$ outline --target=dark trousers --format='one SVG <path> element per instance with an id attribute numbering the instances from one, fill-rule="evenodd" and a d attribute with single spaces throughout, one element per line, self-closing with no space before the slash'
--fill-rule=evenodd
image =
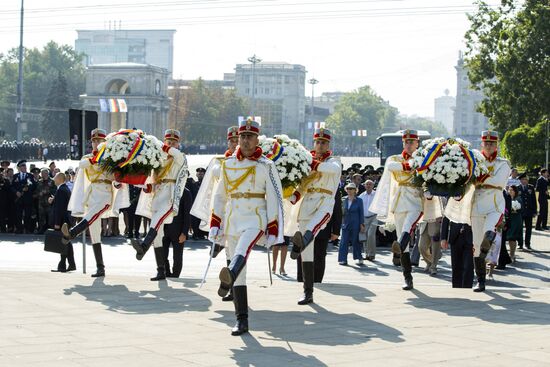
<path id="1" fill-rule="evenodd" d="M 203 238 L 207 236 L 208 234 L 207 232 L 200 230 L 200 225 L 201 221 L 200 219 L 195 217 L 196 216 L 191 216 L 191 225 L 193 232 L 193 238 Z"/>
<path id="2" fill-rule="evenodd" d="M 74 256 L 74 251 L 72 243 L 69 242 L 67 245 L 67 255 L 61 255 L 61 259 L 59 263 L 58 262 L 57 270 L 60 271 L 64 271 L 67 269 L 67 265 L 74 268 L 76 267 Z"/>
<path id="3" fill-rule="evenodd" d="M 34 222 L 32 217 L 33 211 L 33 203 L 20 202 L 21 198 L 15 205 L 15 224 L 17 231 L 22 232 L 24 228 L 28 233 L 34 232 Z"/>
<path id="4" fill-rule="evenodd" d="M 547 227 L 548 209 L 548 200 L 546 196 L 542 198 L 539 197 L 539 214 L 537 218 L 536 227 L 538 229 L 544 228 Z"/>
<path id="5" fill-rule="evenodd" d="M 130 210 L 127 212 L 128 218 L 128 230 L 129 234 L 133 234 L 135 235 L 139 234 L 139 230 L 141 225 L 141 216 L 135 214 L 135 208 L 134 211 Z"/>
<path id="6" fill-rule="evenodd" d="M 522 217 L 523 222 L 524 224 L 525 236 L 525 240 L 523 240 L 523 235 L 518 242 L 518 246 L 519 248 L 523 248 L 523 244 L 525 243 L 525 245 L 529 247 L 531 243 L 532 228 L 533 218 L 532 216 L 528 216 L 526 217 Z"/>
<path id="7" fill-rule="evenodd" d="M 469 225 L 450 222 L 450 229 L 449 242 L 451 250 L 452 283 L 452 288 L 471 288 L 473 284 L 474 273 L 473 268 L 473 239 L 471 227 Z"/>
<path id="8" fill-rule="evenodd" d="M 329 238 L 321 239 L 317 237 L 314 240 L 314 283 L 322 283 L 325 271 L 326 265 L 326 261 L 327 249 Z M 297 282 L 303 282 L 302 271 L 302 266 L 301 255 L 297 259 Z"/>
<path id="9" fill-rule="evenodd" d="M 172 245 L 173 251 L 173 266 L 171 271 L 172 277 L 177 277 L 181 274 L 184 243 L 178 243 L 178 241 L 174 241 L 168 236 L 164 236 L 162 240 L 163 247 L 164 251 L 165 265 L 165 269 L 167 273 L 170 272 L 170 268 L 168 259 L 169 253 L 170 245 Z"/>

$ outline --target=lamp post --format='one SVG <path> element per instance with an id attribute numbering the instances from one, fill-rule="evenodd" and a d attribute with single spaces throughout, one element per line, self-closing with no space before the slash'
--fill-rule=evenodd
<path id="1" fill-rule="evenodd" d="M 23 102 L 23 39 L 23 32 L 24 10 L 24 0 L 21 0 L 20 23 L 20 39 L 18 61 L 19 61 L 18 70 L 17 98 L 17 105 L 16 120 L 17 141 L 22 141 L 22 129 L 21 122 L 22 124 Z"/>
<path id="2" fill-rule="evenodd" d="M 252 98 L 251 111 L 250 115 L 255 117 L 255 111 L 256 107 L 255 102 L 255 70 L 256 64 L 261 62 L 262 60 L 259 58 L 254 54 L 254 55 L 248 58 L 247 60 L 251 63 L 252 63 Z"/>
<path id="3" fill-rule="evenodd" d="M 315 116 L 314 115 L 314 86 L 320 82 L 317 79 L 313 78 L 312 78 L 308 80 L 308 83 L 311 84 L 312 91 L 311 94 L 311 106 L 310 117 L 310 121 L 313 125 Z M 305 136 L 305 132 L 304 130 L 304 134 Z M 304 140 L 304 138 L 301 139 Z"/>

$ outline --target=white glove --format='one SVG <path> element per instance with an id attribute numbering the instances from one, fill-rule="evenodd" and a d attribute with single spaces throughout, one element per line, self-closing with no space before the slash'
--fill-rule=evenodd
<path id="1" fill-rule="evenodd" d="M 211 227 L 209 233 L 208 238 L 211 242 L 215 242 L 216 241 L 221 237 L 222 233 L 221 229 L 217 227 Z"/>
<path id="2" fill-rule="evenodd" d="M 296 204 L 296 194 L 295 196 L 294 194 L 290 196 L 289 199 L 289 200 L 293 205 Z"/>
<path id="3" fill-rule="evenodd" d="M 164 145 L 165 144 L 161 141 L 157 139 L 156 143 L 155 141 L 155 145 L 156 145 L 158 149 L 162 150 L 162 149 Z"/>
<path id="4" fill-rule="evenodd" d="M 457 201 L 459 201 L 463 198 L 462 197 L 461 195 L 456 195 L 458 196 L 454 196 L 453 199 Z"/>
<path id="5" fill-rule="evenodd" d="M 269 248 L 275 245 L 277 241 L 277 237 L 274 235 L 268 235 L 266 245 Z"/>
<path id="6" fill-rule="evenodd" d="M 429 200 L 431 200 L 433 197 L 433 195 L 428 191 L 424 191 L 424 197 Z"/>
<path id="7" fill-rule="evenodd" d="M 386 234 L 386 232 L 383 226 L 381 225 L 382 226 L 378 226 L 378 229 L 381 234 L 385 236 Z"/>

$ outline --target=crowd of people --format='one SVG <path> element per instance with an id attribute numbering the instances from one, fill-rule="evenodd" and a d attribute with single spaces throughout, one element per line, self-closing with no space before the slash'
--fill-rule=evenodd
<path id="1" fill-rule="evenodd" d="M 49 160 L 59 160 L 66 159 L 69 155 L 69 145 L 65 142 L 47 144 L 35 138 L 33 138 L 28 141 L 5 141 L 0 142 L 0 158 L 16 162 L 22 159 L 29 160 L 38 160 L 46 162 Z"/>
<path id="2" fill-rule="evenodd" d="M 547 231 L 549 170 L 541 169 L 534 185 L 529 183 L 530 176 L 510 168 L 508 161 L 497 156 L 498 134 L 492 131 L 482 132 L 482 152 L 490 166 L 488 174 L 480 178 L 471 197 L 436 197 L 410 184 L 413 173 L 407 161 L 418 147 L 418 135 L 415 130 L 404 130 L 402 154 L 389 157 L 384 167 L 362 166 L 358 162 L 345 169 L 330 150 L 331 132 L 323 128 L 315 130 L 310 177 L 301 184 L 288 199 L 291 209 L 283 205 L 282 188 L 273 162 L 265 157 L 257 144 L 261 126 L 250 118 L 228 129 L 226 150 L 223 156 L 214 158 L 208 168 L 198 167 L 195 180 L 189 176 L 185 154 L 180 149 L 180 135 L 177 130 L 167 129 L 161 148 L 168 156 L 154 176 L 154 182 L 141 185 L 127 185 L 115 181 L 113 175 L 98 164 L 98 146 L 106 140 L 106 131 L 94 129 L 91 136 L 93 152 L 83 157 L 77 168 L 61 172 L 53 161 L 45 168 L 31 167 L 28 172 L 25 159 L 14 164 L 8 159 L 2 160 L 0 171 L 0 232 L 58 234 L 66 248 L 55 271 L 66 272 L 76 269 L 71 241 L 84 232 L 90 237 L 96 264 L 95 278 L 106 276 L 101 244 L 101 237 L 119 236 L 119 217 L 124 218 L 124 235 L 130 240 L 140 261 L 153 246 L 157 269 L 152 281 L 181 276 L 183 249 L 187 238 L 208 239 L 213 243 L 211 257 L 225 251 L 227 266 L 219 273 L 220 285 L 218 293 L 224 301 L 234 301 L 237 321 L 231 335 L 239 335 L 248 331 L 248 300 L 246 282 L 246 264 L 253 245 L 264 244 L 273 249 L 273 272 L 286 277 L 285 263 L 288 252 L 297 265 L 297 280 L 303 283 L 303 293 L 298 302 L 301 306 L 313 302 L 314 283 L 323 282 L 329 243 L 338 247 L 338 264 L 347 267 L 350 248 L 356 265 L 365 266 L 364 261 L 375 261 L 379 246 L 391 246 L 393 264 L 404 272 L 403 290 L 413 289 L 412 266 L 420 266 L 420 257 L 425 263 L 425 271 L 436 277 L 443 250 L 451 248 L 452 287 L 473 288 L 475 271 L 477 278 L 476 292 L 484 292 L 486 277 L 514 262 L 517 249 L 530 250 L 533 221 L 536 230 Z M 171 266 L 169 258 L 170 247 L 173 252 Z"/>

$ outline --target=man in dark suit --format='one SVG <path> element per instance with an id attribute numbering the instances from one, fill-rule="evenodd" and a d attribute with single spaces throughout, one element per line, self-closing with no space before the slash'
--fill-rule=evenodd
<path id="1" fill-rule="evenodd" d="M 528 183 L 527 173 L 524 173 L 519 176 L 520 181 L 520 185 L 518 188 L 522 202 L 522 218 L 524 223 L 525 233 L 525 247 L 530 250 L 531 246 L 531 240 L 533 217 L 537 215 L 537 201 L 534 187 Z M 518 242 L 518 246 L 521 250 L 523 247 L 523 238 Z"/>
<path id="2" fill-rule="evenodd" d="M 33 210 L 33 195 L 36 184 L 33 175 L 27 172 L 26 160 L 22 160 L 17 163 L 17 165 L 19 172 L 14 175 L 12 183 L 12 190 L 15 196 L 15 219 L 16 233 L 23 233 L 23 228 L 28 233 L 34 233 L 34 223 L 32 218 Z"/>
<path id="3" fill-rule="evenodd" d="M 63 223 L 71 224 L 70 219 L 70 215 L 67 209 L 71 194 L 71 191 L 65 183 L 66 177 L 64 173 L 58 173 L 54 178 L 55 185 L 58 187 L 54 197 L 50 198 L 50 201 L 52 205 L 52 225 L 55 231 L 60 231 Z M 67 255 L 61 255 L 61 259 L 56 270 L 52 270 L 52 272 L 64 272 L 77 270 L 74 258 L 74 252 L 72 244 L 70 241 L 67 245 Z"/>
<path id="4" fill-rule="evenodd" d="M 184 243 L 186 240 L 190 225 L 191 219 L 190 211 L 192 206 L 193 200 L 191 192 L 186 188 L 180 200 L 178 214 L 173 219 L 172 223 L 164 225 L 164 237 L 162 238 L 162 242 L 164 250 L 165 264 L 165 269 L 166 277 L 178 278 L 182 269 L 182 262 Z M 173 267 L 170 272 L 170 264 L 168 259 L 170 244 L 173 248 Z"/>
<path id="5" fill-rule="evenodd" d="M 340 190 L 337 190 L 335 196 L 335 202 L 331 218 L 325 228 L 319 232 L 314 241 L 314 283 L 322 283 L 326 265 L 327 248 L 329 240 L 334 241 L 338 239 L 340 233 L 342 222 L 342 198 Z M 301 256 L 297 258 L 297 282 L 303 282 Z"/>
<path id="6" fill-rule="evenodd" d="M 447 217 L 443 217 L 441 228 L 441 245 L 443 249 L 447 249 L 450 244 L 451 250 L 452 284 L 452 288 L 472 288 L 474 275 L 473 256 L 473 239 L 471 226 L 463 223 L 457 223 L 450 221 Z"/>
<path id="7" fill-rule="evenodd" d="M 9 211 L 11 207 L 11 182 L 5 178 L 4 172 L 4 168 L 0 168 L 0 232 L 5 233 L 9 228 L 8 221 Z"/>
<path id="8" fill-rule="evenodd" d="M 538 178 L 536 183 L 535 190 L 539 194 L 538 198 L 539 208 L 539 213 L 536 224 L 536 230 L 548 230 L 547 224 L 548 212 L 548 179 L 549 175 L 547 169 L 541 169 L 539 178 Z"/>

